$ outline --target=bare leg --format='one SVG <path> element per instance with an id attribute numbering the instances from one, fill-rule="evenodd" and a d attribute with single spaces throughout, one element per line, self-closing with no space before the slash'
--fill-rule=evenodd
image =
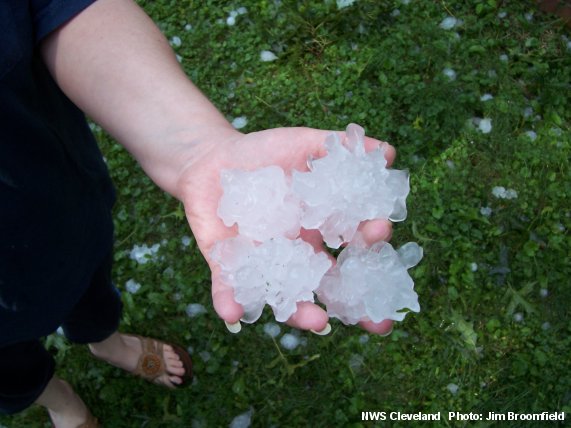
<path id="1" fill-rule="evenodd" d="M 142 353 L 141 341 L 135 337 L 116 332 L 102 342 L 88 344 L 93 355 L 129 372 L 135 371 L 139 358 Z M 181 384 L 184 380 L 179 376 L 183 376 L 185 371 L 179 357 L 170 346 L 165 345 L 163 355 L 167 367 L 167 371 L 170 375 L 166 374 L 157 380 L 162 384 L 172 388 L 174 384 Z"/>
<path id="2" fill-rule="evenodd" d="M 82 400 L 68 383 L 54 376 L 50 381 L 44 391 L 36 401 L 37 404 L 46 407 L 54 424 L 58 428 L 76 428 L 86 421 L 89 413 L 88 409 Z"/>

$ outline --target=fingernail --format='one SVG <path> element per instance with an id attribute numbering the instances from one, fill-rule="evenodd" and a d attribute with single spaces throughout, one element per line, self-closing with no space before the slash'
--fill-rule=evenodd
<path id="1" fill-rule="evenodd" d="M 329 334 L 331 331 L 331 325 L 328 323 L 327 323 L 324 329 L 320 331 L 310 330 L 313 333 L 322 336 Z"/>
<path id="2" fill-rule="evenodd" d="M 379 334 L 380 337 L 386 337 L 390 335 L 393 331 L 393 328 L 392 327 L 389 331 L 383 334 Z"/>
<path id="3" fill-rule="evenodd" d="M 227 328 L 231 333 L 235 334 L 241 331 L 241 325 L 240 321 L 233 323 L 232 324 L 225 321 L 224 322 Z"/>

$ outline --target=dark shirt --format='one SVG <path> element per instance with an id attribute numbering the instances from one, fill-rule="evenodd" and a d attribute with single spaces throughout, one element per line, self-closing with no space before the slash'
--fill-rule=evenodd
<path id="1" fill-rule="evenodd" d="M 51 77 L 43 62 L 38 48 L 42 39 L 91 4 L 95 0 L 1 0 L 0 8 L 0 346 L 41 337 L 56 329 L 87 287 L 93 273 L 112 247 L 112 227 L 111 210 L 114 200 L 114 191 L 103 159 L 82 112 L 63 94 Z"/>

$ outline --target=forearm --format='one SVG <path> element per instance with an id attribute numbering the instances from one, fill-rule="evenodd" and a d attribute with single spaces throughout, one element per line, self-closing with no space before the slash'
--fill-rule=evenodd
<path id="1" fill-rule="evenodd" d="M 57 83 L 71 100 L 103 127 L 131 152 L 154 181 L 165 190 L 177 197 L 177 179 L 182 171 L 192 160 L 188 156 L 202 156 L 204 148 L 199 142 L 231 138 L 237 133 L 211 103 L 190 81 L 180 67 L 167 41 L 147 15 L 132 0 L 99 0 L 46 38 L 42 44 L 42 52 L 46 63 Z M 188 145 L 196 145 L 196 150 L 188 150 Z"/>

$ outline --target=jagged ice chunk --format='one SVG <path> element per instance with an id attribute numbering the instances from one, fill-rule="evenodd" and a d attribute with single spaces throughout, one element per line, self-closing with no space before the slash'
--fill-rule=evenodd
<path id="1" fill-rule="evenodd" d="M 418 295 L 413 291 L 414 283 L 406 270 L 417 264 L 422 258 L 422 248 L 415 243 L 408 243 L 404 245 L 396 252 L 389 243 L 381 242 L 367 248 L 358 243 L 350 243 L 339 255 L 337 264 L 324 277 L 316 293 L 320 301 L 326 305 L 329 316 L 339 318 L 344 324 L 356 324 L 365 317 L 376 323 L 386 319 L 402 321 L 407 314 L 399 310 L 407 308 L 415 312 L 419 312 Z"/>
<path id="2" fill-rule="evenodd" d="M 230 227 L 237 223 L 240 234 L 247 237 L 260 242 L 276 237 L 283 236 L 290 238 L 296 238 L 300 230 L 300 210 L 299 201 L 292 195 L 287 177 L 282 169 L 277 166 L 270 166 L 253 171 L 231 170 L 224 170 L 221 174 L 221 182 L 224 193 L 219 203 L 218 214 L 226 226 Z"/>
<path id="3" fill-rule="evenodd" d="M 324 253 L 315 253 L 311 245 L 300 239 L 291 240 L 280 237 L 256 244 L 250 239 L 240 235 L 217 243 L 211 253 L 213 260 L 220 264 L 223 281 L 233 287 L 235 300 L 244 307 L 245 314 L 241 321 L 253 323 L 260 317 L 266 303 L 272 307 L 277 321 L 284 322 L 297 311 L 297 302 L 305 301 L 314 302 L 314 292 L 326 271 L 331 267 L 331 262 Z"/>
<path id="4" fill-rule="evenodd" d="M 293 171 L 292 187 L 294 195 L 300 199 L 303 207 L 301 226 L 307 229 L 319 229 L 328 247 L 337 248 L 344 242 L 351 241 L 361 221 L 382 218 L 394 221 L 403 221 L 407 214 L 405 201 L 409 191 L 409 177 L 407 171 L 387 169 L 383 148 L 378 148 L 366 153 L 364 142 L 364 129 L 357 125 L 351 123 L 347 128 L 345 141 L 341 141 L 338 134 L 331 134 L 326 140 L 327 156 L 310 162 L 310 172 Z"/>

